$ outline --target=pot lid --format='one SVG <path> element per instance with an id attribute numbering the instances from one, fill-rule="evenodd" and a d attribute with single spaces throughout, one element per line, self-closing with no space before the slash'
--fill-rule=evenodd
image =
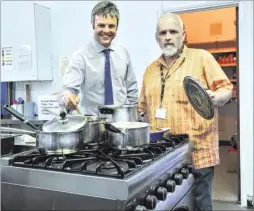
<path id="1" fill-rule="evenodd" d="M 60 115 L 60 117 L 56 117 L 53 119 L 49 121 L 48 121 L 43 125 L 42 130 L 45 132 L 73 132 L 78 130 L 82 128 L 86 123 L 87 122 L 84 116 L 80 115 L 67 115 L 67 117 L 65 112 L 61 112 Z"/>
<path id="2" fill-rule="evenodd" d="M 214 107 L 212 101 L 209 96 L 207 92 L 203 87 L 199 81 L 190 76 L 186 76 L 184 79 L 184 89 L 189 101 L 195 110 L 199 115 L 205 119 L 209 120 L 213 118 L 214 116 Z"/>

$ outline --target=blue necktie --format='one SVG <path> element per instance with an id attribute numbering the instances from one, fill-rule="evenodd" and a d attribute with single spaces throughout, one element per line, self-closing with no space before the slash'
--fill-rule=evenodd
<path id="1" fill-rule="evenodd" d="M 114 104 L 113 97 L 112 83 L 110 69 L 110 49 L 108 49 L 104 51 L 105 55 L 105 79 L 104 83 L 105 93 L 104 104 L 106 105 L 110 105 Z"/>

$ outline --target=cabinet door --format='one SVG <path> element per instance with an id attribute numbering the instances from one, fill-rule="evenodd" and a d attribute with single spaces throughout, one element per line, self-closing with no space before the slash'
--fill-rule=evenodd
<path id="1" fill-rule="evenodd" d="M 50 13 L 50 9 L 41 5 L 35 4 L 34 3 L 34 7 L 35 29 L 36 50 L 37 66 L 37 80 L 52 80 L 53 78 L 52 66 L 51 41 L 51 26 Z"/>
<path id="2" fill-rule="evenodd" d="M 52 74 L 51 47 L 50 40 L 51 36 L 50 32 L 50 13 L 49 8 L 29 2 L 22 2 L 1 1 L 1 47 L 2 49 L 1 54 L 2 58 L 1 67 L 1 81 L 24 81 L 47 80 L 52 80 Z M 7 51 L 10 55 L 5 55 Z"/>
<path id="3" fill-rule="evenodd" d="M 30 2 L 22 2 L 14 1 L 16 2 L 6 1 L 1 1 L 1 48 L 11 49 L 10 55 L 8 55 L 8 58 L 10 64 L 8 66 L 1 64 L 1 81 L 11 81 L 34 80 L 37 78 L 36 61 L 36 57 L 34 56 L 19 58 L 19 52 L 23 50 L 18 48 L 22 47 L 30 50 L 31 54 L 35 53 L 36 49 L 35 38 L 34 21 L 33 4 Z M 31 63 L 26 65 L 21 62 L 25 60 Z M 6 59 L 7 60 L 6 54 L 4 59 L 2 56 L 2 61 Z M 4 53 L 2 49 L 1 55 L 3 56 Z"/>

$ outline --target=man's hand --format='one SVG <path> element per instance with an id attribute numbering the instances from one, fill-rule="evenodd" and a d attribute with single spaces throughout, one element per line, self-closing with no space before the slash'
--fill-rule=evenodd
<path id="1" fill-rule="evenodd" d="M 231 96 L 230 92 L 226 90 L 224 91 L 216 91 L 214 92 L 210 90 L 207 90 L 207 92 L 210 97 L 212 101 L 215 106 L 223 106 L 231 97 Z"/>
<path id="2" fill-rule="evenodd" d="M 73 94 L 68 94 L 63 98 L 63 102 L 61 103 L 65 108 L 73 110 L 76 110 L 77 106 L 77 105 L 79 102 L 80 101 L 79 97 Z"/>

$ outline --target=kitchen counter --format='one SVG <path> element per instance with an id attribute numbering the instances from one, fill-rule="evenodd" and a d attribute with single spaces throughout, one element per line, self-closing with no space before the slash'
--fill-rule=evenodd
<path id="1" fill-rule="evenodd" d="M 16 119 L 12 119 L 11 117 L 6 117 L 2 119 L 1 120 L 1 125 L 18 125 L 23 124 L 21 125 L 25 124 L 20 121 L 21 120 Z M 38 117 L 33 117 L 35 118 L 27 118 L 27 120 L 33 124 L 38 125 L 42 125 L 47 121 L 45 120 L 38 120 Z"/>

